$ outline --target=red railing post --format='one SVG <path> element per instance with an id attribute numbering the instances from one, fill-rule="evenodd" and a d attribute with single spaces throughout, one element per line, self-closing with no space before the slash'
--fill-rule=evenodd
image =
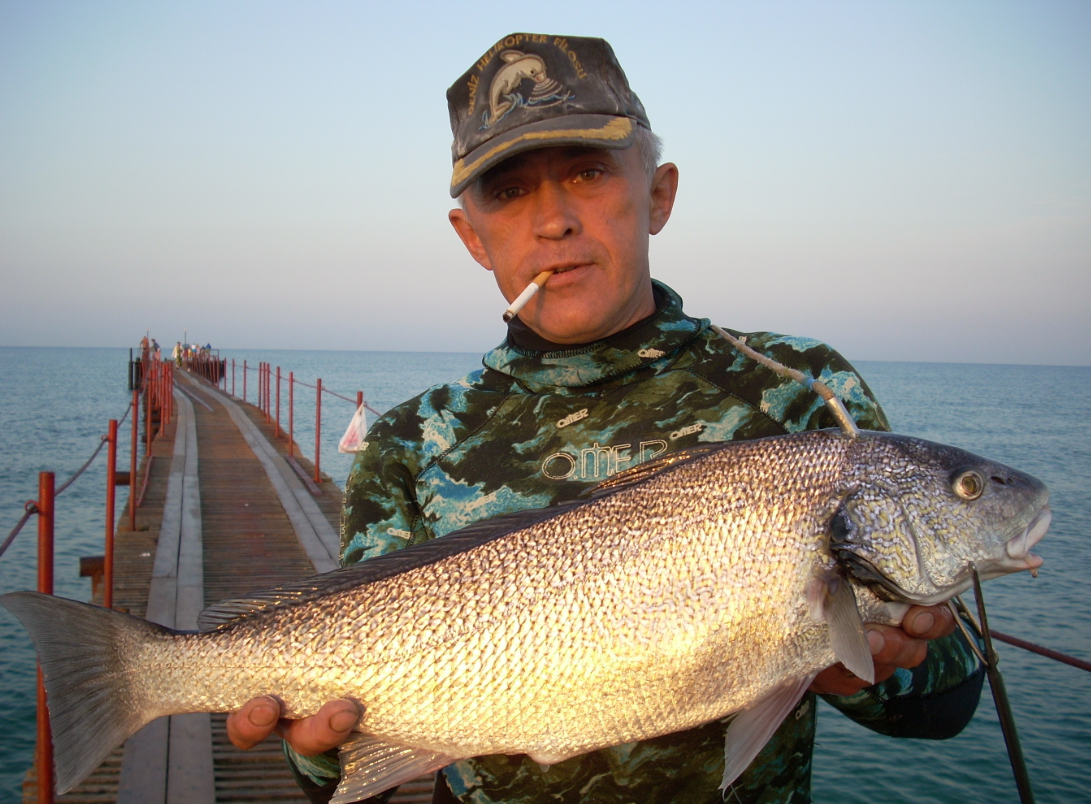
<path id="1" fill-rule="evenodd" d="M 145 407 L 145 434 L 146 440 L 145 455 L 150 456 L 151 452 L 152 430 L 152 395 L 155 384 L 153 375 L 151 372 L 152 367 L 149 364 L 148 382 L 144 399 Z"/>
<path id="2" fill-rule="evenodd" d="M 293 455 L 294 435 L 294 372 L 289 372 L 289 418 L 288 441 L 288 454 L 290 458 Z"/>
<path id="3" fill-rule="evenodd" d="M 236 387 L 235 382 L 235 359 L 232 359 L 231 376 L 231 396 L 235 396 Z"/>
<path id="4" fill-rule="evenodd" d="M 160 421 L 159 434 L 163 435 L 169 420 L 169 399 L 168 390 L 169 378 L 163 364 L 157 361 L 159 376 L 160 400 Z"/>
<path id="5" fill-rule="evenodd" d="M 271 376 L 272 378 L 271 364 L 265 362 L 265 396 L 264 400 L 265 404 L 265 414 L 266 422 L 270 422 L 272 417 L 271 414 Z"/>
<path id="6" fill-rule="evenodd" d="M 363 391 L 357 391 L 356 398 L 357 411 L 363 404 Z"/>
<path id="7" fill-rule="evenodd" d="M 115 504 L 118 424 L 117 420 L 110 420 L 108 433 L 106 506 L 104 576 L 103 607 L 112 609 L 113 576 L 114 562 L 114 514 Z"/>
<path id="8" fill-rule="evenodd" d="M 38 592 L 46 594 L 53 594 L 54 556 L 54 500 L 55 476 L 53 472 L 39 472 L 38 518 Z M 54 792 L 53 748 L 46 695 L 40 664 L 37 671 L 37 736 L 36 755 L 37 777 L 37 801 L 41 804 L 54 804 Z"/>
<path id="9" fill-rule="evenodd" d="M 279 438 L 281 433 L 280 426 L 280 402 L 281 380 L 281 369 L 278 365 L 276 368 L 276 406 L 275 429 L 275 437 Z"/>
<path id="10" fill-rule="evenodd" d="M 321 430 L 321 404 L 322 382 L 320 378 L 316 380 L 316 391 L 315 438 L 314 480 L 317 483 L 321 482 L 320 471 L 320 452 Z"/>
<path id="11" fill-rule="evenodd" d="M 132 408 L 130 412 L 132 418 L 131 429 L 129 502 L 129 518 L 131 531 L 136 531 L 136 507 L 137 499 L 136 488 L 137 466 L 138 424 L 139 412 L 139 390 L 133 389 Z"/>
<path id="12" fill-rule="evenodd" d="M 247 392 L 247 361 L 244 359 L 243 366 L 243 401 L 246 402 Z"/>

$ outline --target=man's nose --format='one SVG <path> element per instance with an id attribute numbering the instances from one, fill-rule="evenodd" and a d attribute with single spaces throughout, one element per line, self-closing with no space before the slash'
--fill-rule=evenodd
<path id="1" fill-rule="evenodd" d="M 580 224 L 576 209 L 561 182 L 545 181 L 540 184 L 535 193 L 535 235 L 547 239 L 561 239 L 579 232 Z"/>

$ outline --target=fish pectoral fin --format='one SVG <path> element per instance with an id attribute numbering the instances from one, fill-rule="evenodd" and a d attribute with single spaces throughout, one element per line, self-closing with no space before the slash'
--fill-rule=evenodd
<path id="1" fill-rule="evenodd" d="M 424 775 L 434 772 L 455 762 L 460 758 L 434 752 L 390 743 L 368 734 L 356 734 L 340 747 L 339 753 L 342 777 L 330 804 L 348 804 L 359 801 Z"/>
<path id="2" fill-rule="evenodd" d="M 858 608 L 855 593 L 851 582 L 840 576 L 835 576 L 827 585 L 827 595 L 824 610 L 825 618 L 829 628 L 831 646 L 837 659 L 849 670 L 857 676 L 871 684 L 875 684 L 875 670 L 864 624 Z"/>
<path id="3" fill-rule="evenodd" d="M 750 707 L 738 713 L 729 725 L 725 737 L 725 770 L 720 789 L 725 790 L 744 772 L 775 732 L 782 722 L 792 711 L 806 692 L 814 678 L 812 674 L 801 679 L 785 682 Z"/>

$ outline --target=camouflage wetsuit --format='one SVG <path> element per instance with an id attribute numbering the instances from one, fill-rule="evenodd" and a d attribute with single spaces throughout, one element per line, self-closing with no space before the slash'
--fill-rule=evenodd
<path id="1" fill-rule="evenodd" d="M 388 412 L 374 423 L 347 482 L 342 525 L 342 555 L 346 565 L 441 536 L 484 519 L 567 500 L 610 476 L 663 453 L 700 443 L 754 438 L 836 426 L 817 395 L 742 356 L 709 329 L 709 322 L 685 316 L 679 296 L 656 284 L 657 313 L 597 344 L 547 353 L 517 346 L 513 338 L 484 356 L 484 369 L 451 384 L 438 386 Z M 725 724 L 716 722 L 697 729 L 575 757 L 545 770 L 525 756 L 491 756 L 460 762 L 445 770 L 449 786 L 462 802 L 704 802 L 720 804 Z M 829 698 L 833 705 L 873 729 L 896 736 L 947 737 L 961 730 L 975 709 L 982 676 L 975 659 L 958 637 L 932 642 L 926 663 L 849 698 Z M 808 693 L 747 771 L 736 782 L 728 799 L 738 802 L 808 801 L 817 701 Z M 887 419 L 865 383 L 839 354 L 818 341 L 765 333 L 748 334 L 748 345 L 822 380 L 838 393 L 861 428 L 888 430 Z M 317 802 L 326 800 L 338 771 L 335 758 L 299 758 L 288 749 L 300 781 Z"/>

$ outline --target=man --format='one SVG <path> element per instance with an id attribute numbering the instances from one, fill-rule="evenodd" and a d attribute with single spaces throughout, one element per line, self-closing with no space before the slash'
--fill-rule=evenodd
<path id="1" fill-rule="evenodd" d="M 835 425 L 817 396 L 746 359 L 710 330 L 709 321 L 688 317 L 677 294 L 651 279 L 647 242 L 670 218 L 678 182 L 676 165 L 658 163 L 658 143 L 608 44 L 603 40 L 515 34 L 495 44 L 448 92 L 455 142 L 451 193 L 461 201 L 449 219 L 473 258 L 493 274 L 504 297 L 512 301 L 541 271 L 555 271 L 510 325 L 506 342 L 484 356 L 484 369 L 455 383 L 433 388 L 377 420 L 347 482 L 342 531 L 343 562 L 348 564 L 437 537 L 496 515 L 566 501 L 613 474 L 667 452 L 707 442 L 767 436 Z M 725 724 L 715 722 L 693 730 L 576 757 L 545 770 L 524 756 L 482 757 L 446 768 L 435 800 L 450 800 L 448 789 L 461 801 L 719 802 Z M 855 719 L 881 732 L 904 736 L 943 737 L 959 732 L 975 710 L 982 675 L 965 644 L 950 635 L 955 625 L 946 607 L 912 608 L 902 628 L 868 626 L 879 684 L 869 687 L 838 664 L 820 673 L 811 688 Z M 339 775 L 335 751 L 361 716 L 353 701 L 333 701 L 312 718 L 278 724 L 279 703 L 259 697 L 228 719 L 229 734 L 236 744 L 247 748 L 278 728 L 290 745 L 289 758 L 311 800 L 327 801 Z M 734 801 L 807 800 L 815 719 L 814 694 L 807 694 L 730 792 Z M 749 345 L 827 382 L 842 398 L 861 427 L 887 430 L 886 418 L 864 382 L 838 354 L 817 341 L 752 332 Z"/>

